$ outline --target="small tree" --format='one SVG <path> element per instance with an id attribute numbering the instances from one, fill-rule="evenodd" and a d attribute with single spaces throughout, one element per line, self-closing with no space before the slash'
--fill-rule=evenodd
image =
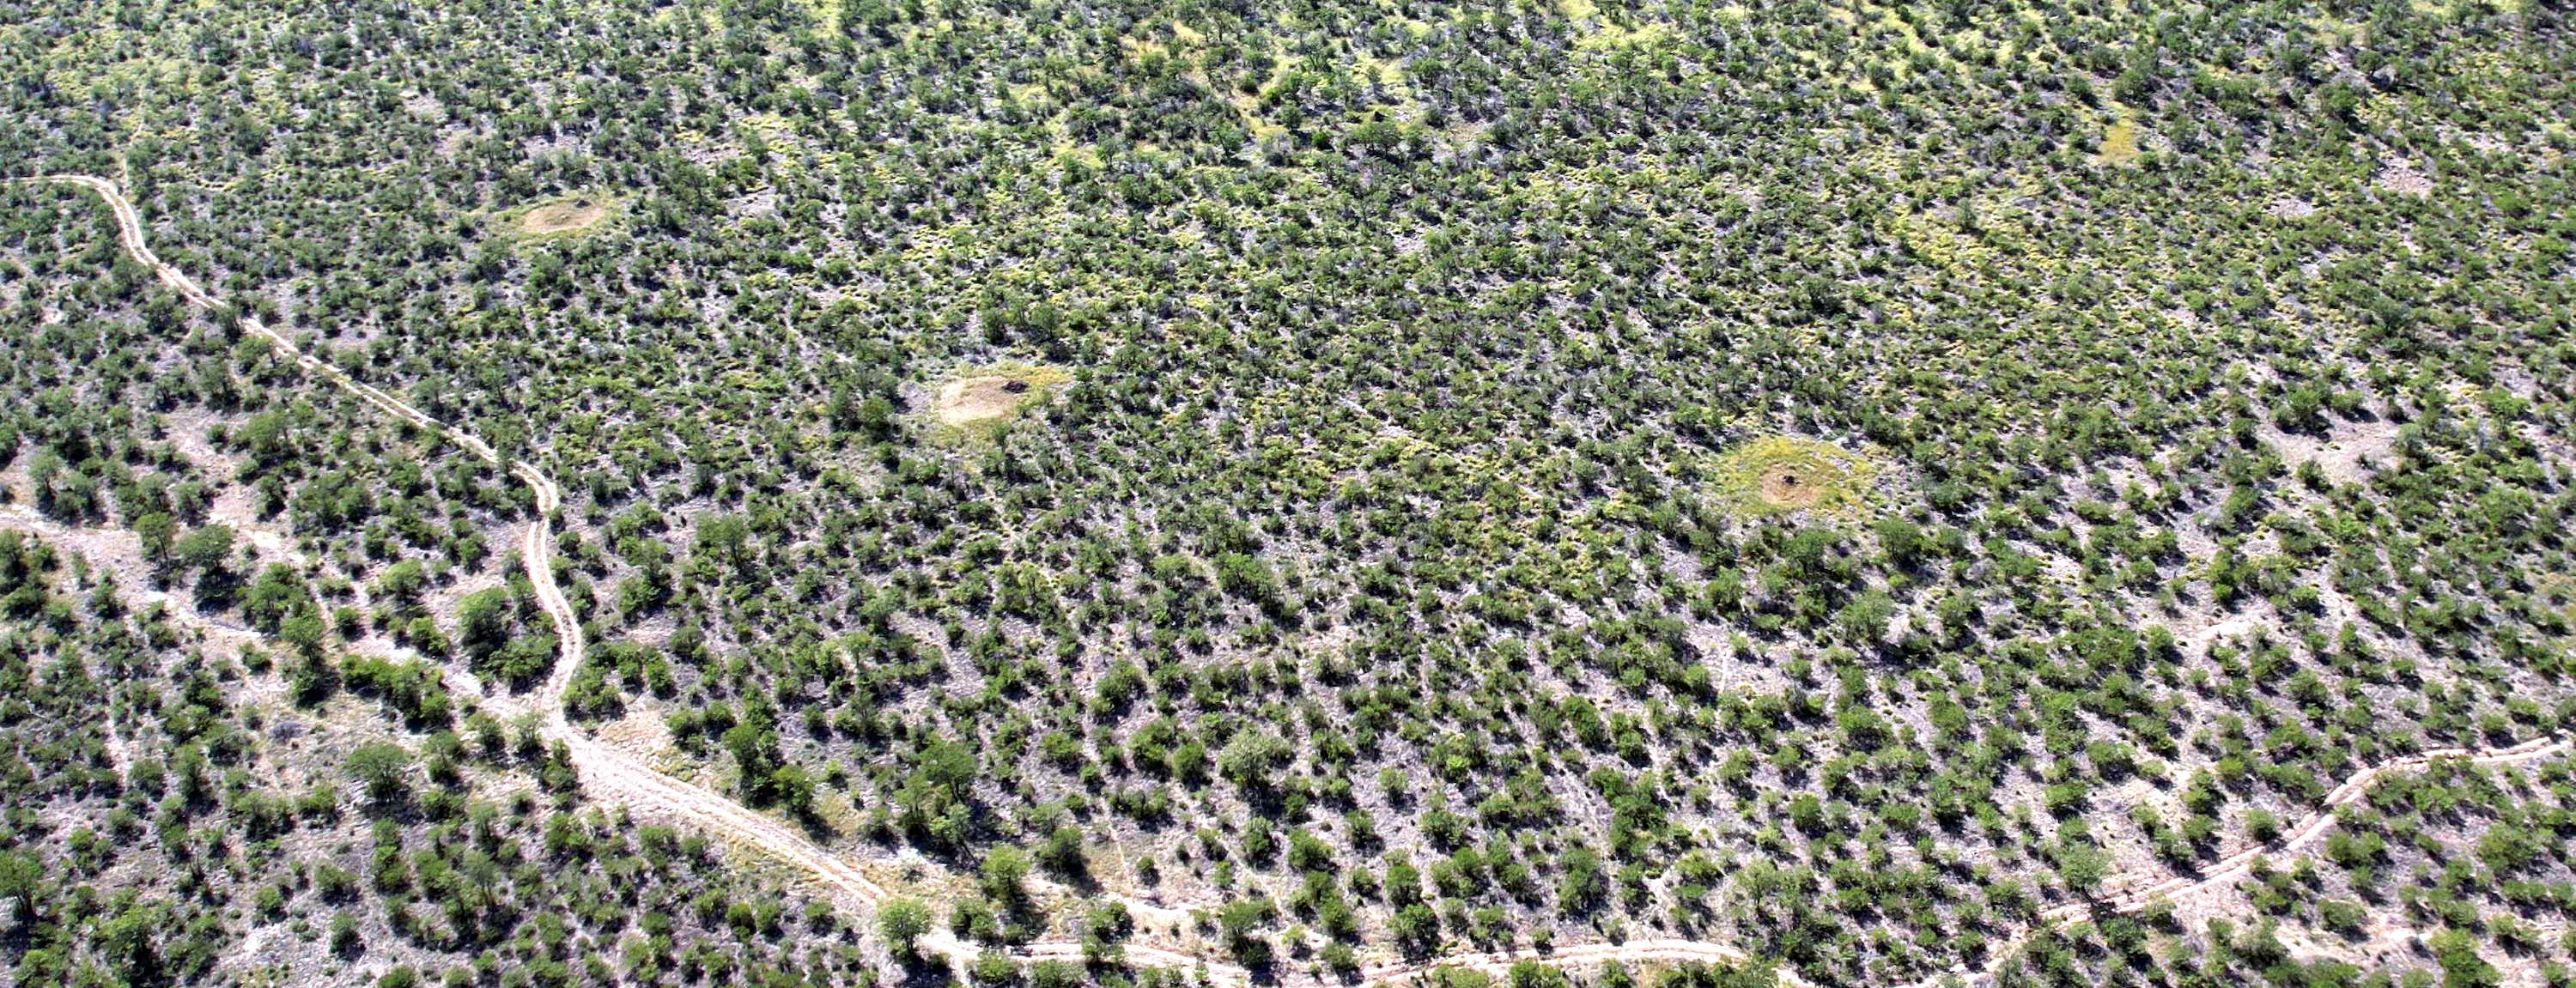
<path id="1" fill-rule="evenodd" d="M 499 651 L 508 641 L 512 625 L 511 603 L 506 589 L 493 587 L 469 595 L 459 602 L 457 644 L 464 649 L 468 657 L 479 662 Z"/>
<path id="2" fill-rule="evenodd" d="M 1272 954 L 1272 945 L 1259 934 L 1259 928 L 1274 916 L 1274 907 L 1267 898 L 1256 898 L 1231 901 L 1219 911 L 1218 917 L 1228 949 L 1238 961 L 1248 967 L 1259 967 L 1270 962 Z"/>
<path id="3" fill-rule="evenodd" d="M 982 886 L 987 897 L 1002 903 L 1018 903 L 1025 895 L 1023 884 L 1031 868 L 1031 857 L 1019 848 L 1007 846 L 997 846 L 988 851 L 981 865 Z"/>
<path id="4" fill-rule="evenodd" d="M 907 898 L 898 898 L 887 901 L 878 910 L 879 928 L 893 953 L 900 959 L 908 961 L 915 958 L 918 939 L 931 929 L 932 918 L 929 909 L 919 901 Z"/>
<path id="5" fill-rule="evenodd" d="M 232 552 L 234 533 L 228 527 L 221 525 L 208 525 L 193 529 L 179 538 L 172 548 L 173 557 L 181 569 L 202 574 L 212 574 L 222 569 Z"/>
<path id="6" fill-rule="evenodd" d="M 400 797 L 405 789 L 404 776 L 411 762 L 411 754 L 399 745 L 383 742 L 369 742 L 352 749 L 346 757 L 344 765 L 349 776 L 362 785 L 370 798 L 378 802 L 389 802 Z"/>
<path id="7" fill-rule="evenodd" d="M 22 928 L 36 918 L 37 900 L 47 885 L 42 862 L 33 855 L 13 851 L 0 853 L 0 904 L 5 904 L 12 925 Z"/>
<path id="8" fill-rule="evenodd" d="M 1115 962 L 1122 954 L 1121 944 L 1132 934 L 1134 927 L 1133 919 L 1125 905 L 1114 900 L 1094 906 L 1088 913 L 1081 926 L 1084 954 L 1087 960 L 1098 965 Z"/>
<path id="9" fill-rule="evenodd" d="M 1294 749 L 1282 738 L 1261 729 L 1248 729 L 1238 733 L 1225 745 L 1218 758 L 1219 772 L 1248 791 L 1271 789 L 1276 783 L 1277 773 L 1287 765 L 1294 755 Z"/>
<path id="10" fill-rule="evenodd" d="M 133 526 L 138 536 L 146 559 L 156 565 L 166 565 L 170 560 L 171 554 L 178 537 L 178 524 L 169 514 L 157 511 L 144 514 L 134 520 Z"/>
<path id="11" fill-rule="evenodd" d="M 1083 853 L 1083 837 L 1079 827 L 1067 821 L 1056 826 L 1040 849 L 1039 856 L 1041 863 L 1052 872 L 1067 878 L 1078 878 L 1087 872 L 1087 863 Z"/>

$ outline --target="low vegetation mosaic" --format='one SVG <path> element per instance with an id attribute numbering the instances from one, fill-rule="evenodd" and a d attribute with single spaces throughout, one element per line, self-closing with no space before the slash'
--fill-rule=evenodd
<path id="1" fill-rule="evenodd" d="M 1258 982 L 1695 988 L 1742 985 L 2560 985 L 2576 983 L 2576 770 L 2571 768 L 2576 430 L 2576 34 L 2553 3 L 1641 2 L 1335 4 L 1120 0 L 779 0 L 152 5 L 0 2 L 0 176 L 96 175 L 131 198 L 156 255 L 220 300 L 196 308 L 130 254 L 101 198 L 63 184 L 0 185 L 0 985 L 810 985 L 953 981 L 1046 988 Z M 576 772 L 574 752 L 522 707 L 563 661 L 521 541 L 539 520 L 587 650 L 568 671 L 567 729 L 804 836 L 887 891 L 866 902 Z M 244 330 L 249 319 L 562 486 L 550 517 L 511 472 L 354 396 Z"/>

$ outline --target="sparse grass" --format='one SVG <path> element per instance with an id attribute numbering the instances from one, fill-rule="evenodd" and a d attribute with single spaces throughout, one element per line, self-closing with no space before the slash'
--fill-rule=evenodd
<path id="1" fill-rule="evenodd" d="M 2546 574 L 2534 581 L 2533 599 L 2538 609 L 2555 615 L 2561 620 L 2576 625 L 2576 575 L 2561 573 Z"/>
<path id="2" fill-rule="evenodd" d="M 1716 472 L 1717 492 L 1726 504 L 1744 511 L 1761 514 L 1802 511 L 1836 514 L 1856 513 L 1863 506 L 1879 467 L 1865 456 L 1829 443 L 1790 436 L 1771 436 L 1752 440 L 1723 456 Z"/>
<path id="3" fill-rule="evenodd" d="M 1656 23 L 1632 29 L 1615 24 L 1605 24 L 1575 38 L 1575 46 L 1584 49 L 1599 49 L 1623 47 L 1650 47 L 1668 43 L 1673 35 L 1668 25 Z"/>
<path id="4" fill-rule="evenodd" d="M 499 229 L 506 234 L 528 239 L 545 239 L 583 234 L 603 226 L 617 214 L 620 203 L 617 198 L 602 193 L 585 191 L 566 194 L 515 209 L 502 215 Z"/>
<path id="5" fill-rule="evenodd" d="M 930 416 L 939 433 L 958 438 L 986 437 L 1000 429 L 1024 410 L 1050 399 L 1062 385 L 1072 380 L 1072 374 L 1064 369 L 1045 365 L 1014 362 L 962 369 L 933 387 Z"/>
<path id="6" fill-rule="evenodd" d="M 2114 121 L 2106 127 L 2097 156 L 2104 163 L 2119 165 L 2133 162 L 2141 156 L 2135 120 L 2123 118 Z"/>
<path id="7" fill-rule="evenodd" d="M 327 658 L 401 639 L 466 668 L 530 669 L 550 621 L 508 606 L 530 543 L 550 533 L 578 620 L 598 639 L 577 693 L 596 738 L 720 800 L 762 794 L 754 807 L 897 893 L 946 907 L 983 899 L 975 862 L 991 850 L 1043 846 L 1069 826 L 1097 883 L 1033 880 L 1010 920 L 966 924 L 1000 980 L 1008 941 L 1074 939 L 1111 896 L 1164 904 L 1132 909 L 1138 966 L 1165 950 L 1273 953 L 1284 980 L 1511 945 L 1812 943 L 1786 982 L 1901 984 L 1960 969 L 1962 981 L 2013 955 L 2032 909 L 2212 872 L 2246 837 L 2317 809 L 2319 787 L 2419 744 L 2521 739 L 2571 721 L 2576 569 L 2549 539 L 2568 407 L 2549 344 L 2568 200 L 2568 75 L 2493 0 L 2420 0 L 2459 22 L 2301 7 L 2168 22 L 2164 11 L 2065 3 L 1808 10 L 1551 0 L 1495 18 L 1489 6 L 855 4 L 549 7 L 556 44 L 514 44 L 490 21 L 348 4 L 345 30 L 265 51 L 274 18 L 206 3 L 58 18 L 1 100 L 24 120 L 27 168 L 100 171 L 137 203 L 173 265 L 351 330 L 351 374 L 489 430 L 564 486 L 558 524 L 537 530 L 509 478 L 395 416 L 339 414 L 231 373 L 186 332 L 166 333 L 93 206 L 8 190 L 1 363 L 28 394 L 0 415 L 13 515 L 83 528 L 138 523 L 214 562 L 164 573 L 126 536 L 0 632 L 43 644 L 48 670 L 0 739 L 42 772 L 11 795 L 53 833 L 116 833 L 101 785 L 182 775 L 219 723 L 248 785 L 188 823 L 278 848 L 197 896 L 187 856 L 202 841 L 111 845 L 94 866 L 69 838 L 0 849 L 160 911 L 146 919 L 205 938 L 170 954 L 281 961 L 274 982 L 361 979 L 412 962 L 435 984 L 482 961 L 388 919 L 489 904 L 567 916 L 566 936 L 615 942 L 655 910 L 721 980 L 936 978 L 952 957 L 892 961 L 860 901 L 812 873 L 729 876 L 681 841 L 750 833 L 729 813 L 617 813 L 606 787 L 452 727 L 475 799 L 547 869 L 503 869 L 493 893 L 436 880 L 366 890 L 355 851 L 379 821 L 436 856 L 458 803 L 423 749 L 416 807 L 339 813 L 344 754 L 333 745 L 446 743 L 344 692 L 299 706 L 301 645 Z M 2408 901 L 2483 821 L 2342 820 L 2336 834 L 2388 838 L 2350 877 L 2327 855 L 2313 880 L 2214 882 L 2150 951 L 2104 949 L 2100 924 L 2067 924 L 2062 978 L 2254 982 L 2285 962 L 2200 936 L 2203 918 L 2271 919 L 2291 956 L 2354 956 L 2306 899 Z M 2518 982 L 2564 953 L 2511 929 L 2551 918 L 2465 878 L 2448 894 Z M 2027 897 L 2004 908 L 1877 882 L 1860 859 L 1898 872 L 1971 864 Z M 2567 869 L 2564 841 L 2508 832 L 2488 847 L 2537 881 Z M 237 674 L 204 658 L 260 625 L 300 639 Z M 2041 775 L 1979 762 L 1978 744 L 2046 729 Z M 182 606 L 165 622 L 90 603 L 113 576 Z M 368 928 L 356 956 L 329 959 L 294 927 L 357 915 Z M 846 915 L 772 913 L 805 885 Z M 2473 799 L 2534 793 L 2434 768 Z M 2439 86 L 2380 85 L 2392 65 L 2440 68 Z M 110 923 L 60 924 L 73 964 Z M 192 47 L 254 41 L 218 73 Z"/>

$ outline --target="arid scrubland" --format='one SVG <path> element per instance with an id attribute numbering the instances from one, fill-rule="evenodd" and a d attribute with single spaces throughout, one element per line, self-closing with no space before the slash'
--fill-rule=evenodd
<path id="1" fill-rule="evenodd" d="M 0 3 L 0 177 L 95 175 L 130 198 L 157 256 L 217 300 L 196 306 L 132 254 L 99 196 L 59 182 L 0 188 L 0 985 L 759 985 L 1434 981 L 1448 988 L 1793 985 L 2564 985 L 2576 981 L 2576 702 L 2570 519 L 2576 431 L 2576 35 L 2553 3 L 1301 3 L 929 2 L 89 4 Z M 854 870 L 837 884 L 731 828 L 583 783 L 590 750 L 719 798 Z M 251 320 L 416 412 L 489 442 L 490 460 L 281 354 Z M 551 515 L 511 463 L 561 485 Z"/>

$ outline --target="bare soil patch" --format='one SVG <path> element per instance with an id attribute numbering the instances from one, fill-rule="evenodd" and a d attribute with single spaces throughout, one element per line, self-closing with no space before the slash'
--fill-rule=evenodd
<path id="1" fill-rule="evenodd" d="M 938 385 L 932 393 L 931 412 L 938 424 L 954 429 L 973 429 L 997 426 L 1022 410 L 1049 399 L 1056 387 L 1071 379 L 1063 369 L 1045 366 L 1012 364 L 975 369 Z"/>
<path id="2" fill-rule="evenodd" d="M 2391 160 L 2384 163 L 2382 169 L 2376 177 L 2376 183 L 2382 190 L 2419 197 L 2428 197 L 2433 189 L 2433 181 L 2407 162 Z"/>
<path id="3" fill-rule="evenodd" d="M 1022 378 L 1005 375 L 988 375 L 948 382 L 939 389 L 935 412 L 944 424 L 963 426 L 1000 418 L 1017 409 L 1031 390 L 1031 383 Z"/>
<path id="4" fill-rule="evenodd" d="M 607 216 L 610 205 L 607 200 L 593 196 L 576 196 L 542 205 L 528 211 L 521 219 L 520 224 L 522 232 L 539 235 L 574 231 L 588 228 L 597 224 Z"/>
<path id="5" fill-rule="evenodd" d="M 1793 508 L 1810 506 L 1822 499 L 1826 487 L 1817 483 L 1812 471 L 1802 472 L 1793 464 L 1774 464 L 1763 472 L 1760 481 L 1760 496 L 1766 501 L 1776 506 Z"/>
<path id="6" fill-rule="evenodd" d="M 2313 215 L 2318 211 L 2318 207 L 2300 197 L 2283 195 L 2272 199 L 2266 208 L 2267 213 L 2275 218 L 2288 219 L 2303 219 Z"/>
<path id="7" fill-rule="evenodd" d="M 2400 425 L 2392 419 L 2379 417 L 2361 420 L 2336 420 L 2323 436 L 2284 432 L 2266 423 L 2259 431 L 2260 438 L 2277 451 L 2286 465 L 2296 468 L 2313 461 L 2337 485 L 2364 482 L 2394 461 Z"/>
<path id="8" fill-rule="evenodd" d="M 618 719 L 601 726 L 596 733 L 601 740 L 643 760 L 650 762 L 667 757 L 676 751 L 672 735 L 665 720 L 658 714 L 639 706 Z"/>

